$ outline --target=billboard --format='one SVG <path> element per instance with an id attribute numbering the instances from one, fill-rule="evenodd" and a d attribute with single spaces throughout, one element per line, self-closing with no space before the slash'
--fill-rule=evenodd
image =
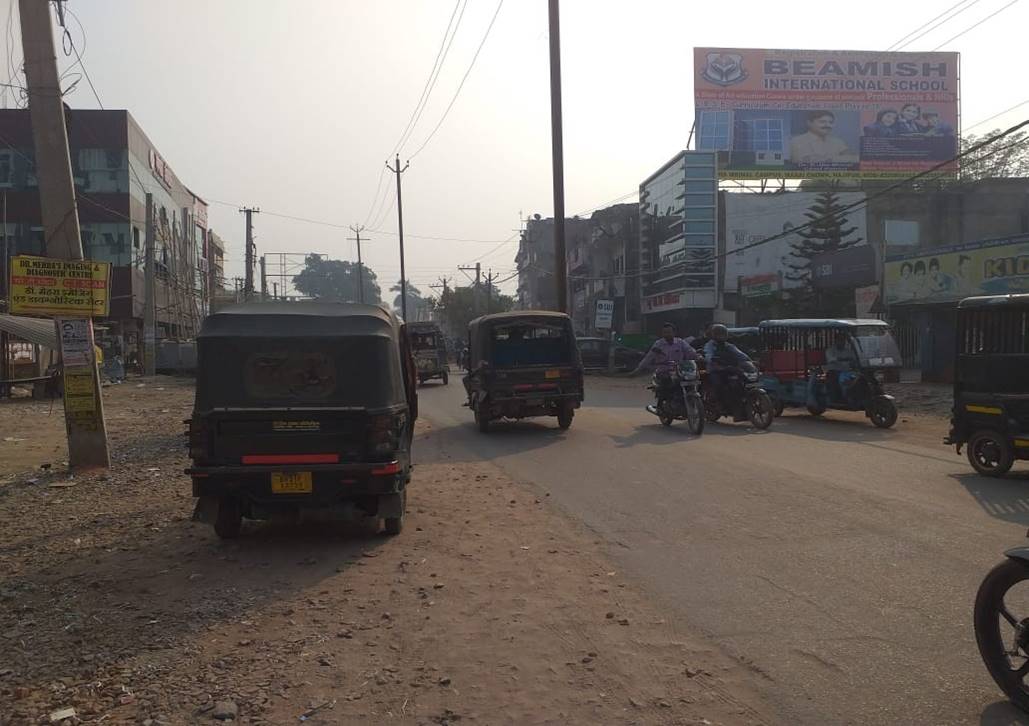
<path id="1" fill-rule="evenodd" d="M 953 158 L 958 151 L 959 91 L 959 53 L 936 53 L 694 48 L 694 86 L 698 151 L 719 151 L 720 178 L 788 178 L 853 177 L 872 179 L 906 177 Z M 956 172 L 956 163 L 943 167 L 940 172 Z"/>
<path id="2" fill-rule="evenodd" d="M 1029 235 L 1012 238 L 975 242 L 935 249 L 930 253 L 919 253 L 888 258 L 885 268 L 886 296 L 888 304 L 951 302 L 970 296 L 1029 292 Z"/>
<path id="3" fill-rule="evenodd" d="M 10 282 L 10 313 L 15 314 L 27 314 L 75 317 L 105 316 L 109 314 L 109 294 L 111 275 L 111 263 L 84 260 L 74 261 L 28 256 L 16 256 L 11 258 Z"/>
<path id="4" fill-rule="evenodd" d="M 790 256 L 793 246 L 803 240 L 796 232 L 748 249 L 741 249 L 809 222 L 821 194 L 814 192 L 795 192 L 764 194 L 724 192 L 725 266 L 724 291 L 737 291 L 739 279 L 762 275 L 781 274 L 783 289 L 798 287 L 801 283 L 786 276 L 792 271 L 788 264 L 798 261 Z M 846 212 L 847 226 L 856 228 L 848 239 L 867 239 L 865 207 Z M 838 192 L 835 196 L 840 207 L 862 202 L 866 195 L 857 192 Z"/>

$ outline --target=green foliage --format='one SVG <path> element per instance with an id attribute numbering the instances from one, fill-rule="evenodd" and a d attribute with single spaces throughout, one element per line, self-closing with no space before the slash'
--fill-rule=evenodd
<path id="1" fill-rule="evenodd" d="M 463 287 L 444 291 L 438 300 L 430 301 L 433 309 L 438 312 L 444 327 L 451 335 L 464 337 L 469 321 L 487 312 L 487 288 Z M 494 287 L 489 290 L 488 311 L 492 313 L 510 311 L 514 305 L 514 299 L 510 296 L 501 293 Z"/>
<path id="2" fill-rule="evenodd" d="M 860 237 L 852 237 L 858 228 L 849 224 L 846 213 L 837 193 L 831 189 L 820 193 L 805 215 L 809 221 L 809 225 L 796 233 L 802 239 L 792 243 L 789 255 L 795 260 L 787 264 L 790 269 L 785 276 L 789 280 L 801 283 L 800 295 L 812 293 L 812 259 L 822 253 L 842 250 L 855 246 L 864 240 Z"/>
<path id="3" fill-rule="evenodd" d="M 349 302 L 360 302 L 358 265 L 345 260 L 329 260 L 317 255 L 308 255 L 305 260 L 305 268 L 293 278 L 293 285 L 300 293 L 316 299 Z M 364 303 L 379 304 L 382 300 L 376 274 L 364 264 L 363 271 Z"/>

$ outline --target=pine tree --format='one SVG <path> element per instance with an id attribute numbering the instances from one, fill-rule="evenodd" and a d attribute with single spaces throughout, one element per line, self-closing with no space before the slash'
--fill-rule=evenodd
<path id="1" fill-rule="evenodd" d="M 842 250 L 855 246 L 864 240 L 860 237 L 851 237 L 857 230 L 857 226 L 848 226 L 848 218 L 837 193 L 831 189 L 820 193 L 805 215 L 809 221 L 807 227 L 796 232 L 801 239 L 792 243 L 789 255 L 796 261 L 787 263 L 790 270 L 785 276 L 788 280 L 801 283 L 801 295 L 811 294 L 812 289 L 812 259 L 822 253 Z"/>

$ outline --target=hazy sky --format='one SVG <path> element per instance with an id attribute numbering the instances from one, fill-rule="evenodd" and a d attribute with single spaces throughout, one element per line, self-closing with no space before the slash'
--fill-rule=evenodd
<path id="1" fill-rule="evenodd" d="M 399 277 L 395 209 L 377 216 L 372 208 L 382 165 L 399 138 L 420 96 L 455 4 L 450 0 L 176 0 L 172 2 L 128 2 L 124 0 L 67 0 L 86 33 L 71 20 L 72 31 L 105 108 L 128 108 L 181 179 L 211 204 L 210 224 L 229 244 L 228 276 L 240 275 L 244 223 L 235 206 L 245 203 L 273 212 L 341 224 L 379 223 L 362 252 L 386 289 Z M 952 5 L 879 0 L 845 3 L 702 2 L 682 0 L 563 0 L 562 19 L 566 196 L 569 216 L 634 191 L 641 180 L 685 146 L 692 119 L 692 48 L 696 46 L 883 49 Z M 423 289 L 443 274 L 463 280 L 455 266 L 477 260 L 505 275 L 513 272 L 519 214 L 552 214 L 546 0 L 507 0 L 447 120 L 403 176 L 408 278 Z M 1024 33 L 1029 24 L 1029 2 L 1018 2 L 951 43 L 947 40 L 1013 0 L 966 0 L 968 9 L 905 49 L 961 51 L 963 125 L 967 127 L 1029 97 L 1024 80 Z M 496 0 L 468 0 L 459 29 L 424 113 L 401 152 L 402 160 L 413 154 L 442 116 L 497 7 Z M 320 252 L 355 259 L 348 231 L 263 214 L 254 217 L 258 252 Z M 1029 104 L 972 130 L 979 133 L 1029 117 Z M 67 99 L 73 108 L 98 107 L 85 81 Z M 416 236 L 479 240 L 472 242 L 421 239 Z M 15 33 L 14 57 L 20 60 L 20 41 Z M 10 41 L 3 35 L 5 68 Z"/>

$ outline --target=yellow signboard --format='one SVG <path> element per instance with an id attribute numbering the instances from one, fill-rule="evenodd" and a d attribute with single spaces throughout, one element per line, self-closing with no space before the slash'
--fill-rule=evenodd
<path id="1" fill-rule="evenodd" d="M 109 313 L 111 263 L 87 261 L 74 261 L 28 256 L 16 256 L 11 259 L 10 286 L 10 312 L 14 314 L 31 314 L 70 317 L 83 317 L 104 316 Z"/>

